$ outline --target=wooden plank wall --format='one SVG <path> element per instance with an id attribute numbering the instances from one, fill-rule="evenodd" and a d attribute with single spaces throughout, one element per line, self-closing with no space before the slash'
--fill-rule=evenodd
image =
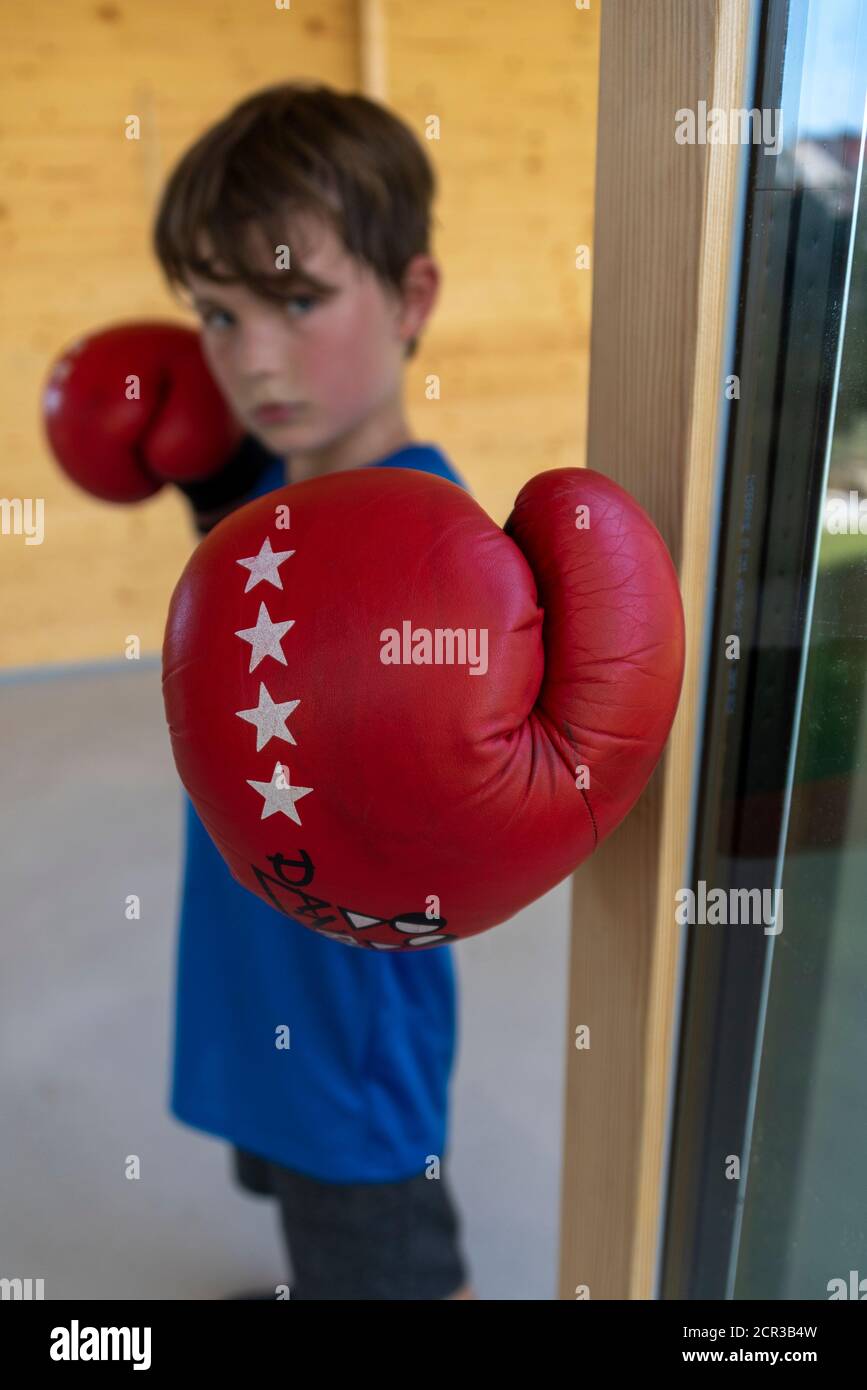
<path id="1" fill-rule="evenodd" d="M 244 93 L 291 72 L 318 73 L 336 85 L 352 85 L 357 41 L 355 6 L 348 0 L 297 7 L 289 12 L 219 0 L 151 0 L 144 5 L 125 0 L 66 0 L 62 6 L 5 7 L 2 24 L 3 217 L 0 221 L 7 307 L 2 330 L 0 384 L 3 495 L 46 498 L 45 542 L 28 548 L 21 538 L 0 537 L 0 588 L 5 600 L 1 664 L 8 667 L 122 658 L 125 635 L 136 632 L 146 653 L 159 651 L 168 599 L 194 540 L 184 501 L 170 488 L 136 508 L 115 508 L 91 499 L 60 476 L 42 439 L 38 405 L 45 370 L 56 351 L 88 328 L 127 317 L 184 317 L 166 290 L 150 249 L 150 228 L 159 189 L 173 162 L 197 133 Z M 141 117 L 142 140 L 126 140 L 123 121 L 131 113 Z"/>
<path id="2" fill-rule="evenodd" d="M 599 5 L 586 12 L 569 3 L 530 5 L 513 0 L 427 6 L 399 0 L 385 5 L 388 22 L 388 87 L 396 108 L 420 130 L 431 113 L 441 117 L 441 139 L 429 145 L 441 179 L 438 245 L 444 268 L 443 294 L 418 377 L 408 381 L 418 429 L 446 443 L 491 515 L 504 522 L 522 482 L 542 469 L 584 464 L 590 339 L 591 272 L 575 270 L 575 244 L 591 244 L 593 228 Z M 424 370 L 442 376 L 442 401 L 427 406 L 421 393 Z"/>
<path id="3" fill-rule="evenodd" d="M 372 15 L 352 0 L 294 0 L 289 10 L 228 0 L 68 0 L 60 7 L 6 7 L 2 20 L 2 197 L 0 228 L 6 307 L 0 343 L 0 494 L 46 499 L 44 545 L 24 546 L 22 537 L 0 536 L 0 592 L 5 600 L 0 663 L 4 668 L 122 658 L 126 634 L 138 633 L 145 653 L 159 651 L 167 600 L 193 542 L 184 502 L 170 490 L 133 509 L 93 502 L 59 475 L 41 438 L 39 399 L 46 368 L 55 352 L 86 329 L 129 317 L 183 316 L 165 290 L 149 248 L 150 223 L 160 187 L 178 153 L 210 122 L 246 93 L 277 80 L 314 76 L 345 90 L 375 82 L 394 109 L 422 135 L 428 115 L 440 117 L 441 138 L 427 145 L 441 183 L 435 250 L 445 269 L 442 301 L 407 379 L 407 402 L 418 437 L 437 441 L 462 468 L 482 503 L 502 522 L 522 481 L 541 468 L 583 463 L 589 357 L 590 272 L 575 270 L 575 246 L 592 238 L 599 6 L 447 1 L 433 6 L 383 0 Z M 142 140 L 127 141 L 123 121 L 133 112 L 142 118 Z M 428 402 L 424 387 L 431 372 L 441 379 L 441 399 Z"/>

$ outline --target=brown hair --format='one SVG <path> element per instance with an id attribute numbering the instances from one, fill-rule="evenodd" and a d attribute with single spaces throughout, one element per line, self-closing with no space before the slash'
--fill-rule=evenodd
<path id="1" fill-rule="evenodd" d="M 333 227 L 348 253 L 371 268 L 384 284 L 399 291 L 406 266 L 415 254 L 429 253 L 431 206 L 436 191 L 435 176 L 422 145 L 407 125 L 386 109 L 360 94 L 339 92 L 317 83 L 295 82 L 270 86 L 244 99 L 198 138 L 177 163 L 163 192 L 154 222 L 153 248 L 171 287 L 183 286 L 188 270 L 216 282 L 240 281 L 262 297 L 283 301 L 307 288 L 323 289 L 321 282 L 296 264 L 293 251 L 291 270 L 265 273 L 254 265 L 246 233 L 253 225 L 262 231 L 273 248 L 286 243 L 286 217 L 299 212 L 317 214 Z M 203 259 L 203 233 L 214 255 Z M 214 262 L 226 265 L 229 274 L 216 274 Z M 408 345 L 407 356 L 414 355 L 416 340 Z"/>

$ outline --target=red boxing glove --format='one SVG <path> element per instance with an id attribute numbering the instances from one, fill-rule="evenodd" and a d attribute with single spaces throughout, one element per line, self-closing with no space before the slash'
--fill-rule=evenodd
<path id="1" fill-rule="evenodd" d="M 423 472 L 366 467 L 297 484 L 248 503 L 220 525 L 192 556 L 173 594 L 163 648 L 163 691 L 174 756 L 182 782 L 235 879 L 282 912 L 332 937 L 371 949 L 418 949 L 478 933 L 510 917 L 570 874 L 618 824 L 640 795 L 663 750 L 677 706 L 683 673 L 684 627 L 677 577 L 665 544 L 646 514 L 622 488 L 594 471 L 563 468 L 541 474 L 524 486 L 503 532 L 461 487 Z M 277 527 L 289 507 L 290 529 Z"/>
<path id="2" fill-rule="evenodd" d="M 168 481 L 184 484 L 208 478 L 222 469 L 239 445 L 243 433 L 208 370 L 196 332 L 174 323 L 152 322 L 117 325 L 78 340 L 57 359 L 52 368 L 43 393 L 43 416 L 46 433 L 55 457 L 71 479 L 94 496 L 113 502 L 135 503 L 157 492 Z"/>

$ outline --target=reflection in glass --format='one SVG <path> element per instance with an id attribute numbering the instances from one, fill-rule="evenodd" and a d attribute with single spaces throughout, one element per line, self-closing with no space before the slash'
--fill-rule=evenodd
<path id="1" fill-rule="evenodd" d="M 783 875 L 784 928 L 774 945 L 735 1288 L 736 1299 L 867 1297 L 867 803 L 867 212 L 862 172 L 833 433 Z M 805 192 L 817 216 L 837 217 L 858 189 L 858 161 L 862 137 L 840 134 L 799 141 L 797 159 L 817 186 Z"/>

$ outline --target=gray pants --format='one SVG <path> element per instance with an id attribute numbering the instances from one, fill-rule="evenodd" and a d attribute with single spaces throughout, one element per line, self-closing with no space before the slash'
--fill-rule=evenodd
<path id="1" fill-rule="evenodd" d="M 344 1184 L 318 1181 L 237 1147 L 233 1149 L 235 1179 L 248 1191 L 278 1199 L 282 1229 L 293 1274 L 290 1300 L 436 1300 L 448 1297 L 469 1281 L 460 1245 L 460 1224 L 444 1171 L 438 1179 L 429 1179 L 423 1173 L 398 1182 Z"/>

